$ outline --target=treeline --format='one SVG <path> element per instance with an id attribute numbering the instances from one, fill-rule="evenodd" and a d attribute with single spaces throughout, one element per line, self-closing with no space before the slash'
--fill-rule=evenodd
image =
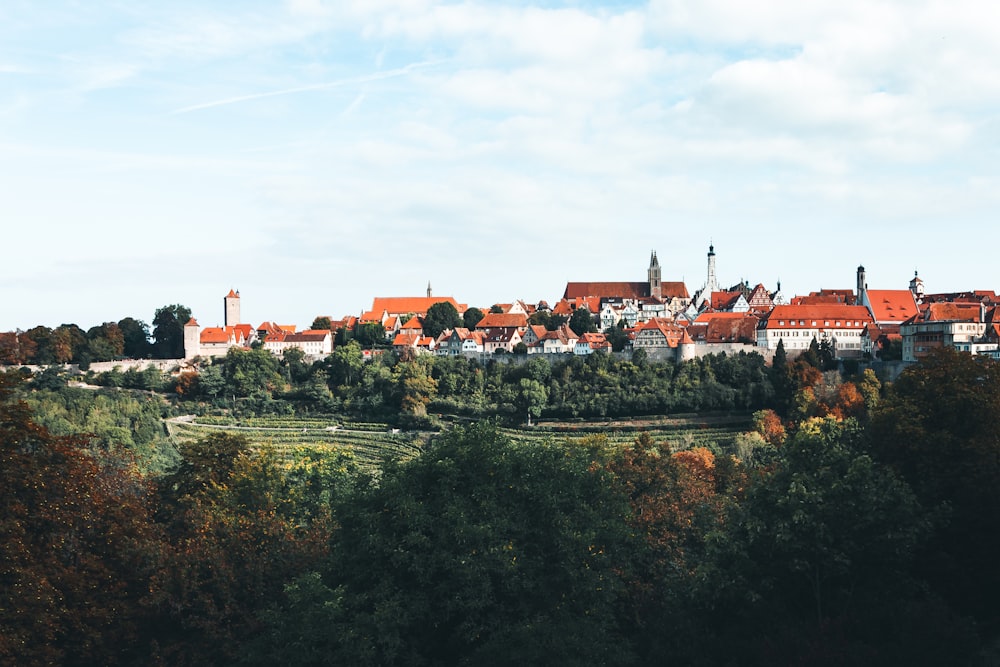
<path id="1" fill-rule="evenodd" d="M 599 435 L 578 443 L 514 444 L 490 421 L 447 430 L 410 462 L 387 462 L 376 476 L 359 474 L 346 454 L 310 450 L 282 460 L 234 435 L 218 434 L 182 448 L 178 464 L 162 475 L 141 475 L 130 458 L 90 437 L 56 435 L 33 418 L 19 374 L 0 377 L 0 600 L 0 663 L 23 665 L 461 665 L 482 664 L 887 665 L 989 664 L 996 659 L 1000 578 L 994 565 L 1000 532 L 1000 439 L 994 426 L 1000 410 L 1000 363 L 942 349 L 875 393 L 799 388 L 790 409 L 803 417 L 783 420 L 773 410 L 759 410 L 737 456 L 703 448 L 676 452 L 642 434 L 628 447 L 612 447 Z"/>
<path id="2" fill-rule="evenodd" d="M 639 350 L 628 360 L 601 353 L 585 356 L 568 355 L 555 361 L 538 356 L 521 363 L 387 352 L 367 361 L 353 340 L 318 362 L 308 363 L 300 350 L 290 349 L 279 359 L 263 349 L 235 349 L 201 367 L 199 371 L 165 379 L 154 370 L 90 374 L 90 381 L 100 385 L 168 391 L 189 404 L 186 409 L 224 409 L 238 415 L 336 413 L 389 422 L 406 427 L 437 428 L 440 414 L 476 419 L 496 416 L 515 423 L 535 419 L 605 418 L 713 411 L 751 412 L 771 408 L 790 418 L 856 411 L 879 387 L 872 374 L 842 374 L 826 369 L 821 355 L 806 353 L 789 362 L 781 349 L 769 368 L 759 354 L 711 355 L 679 364 L 652 362 Z"/>
<path id="3" fill-rule="evenodd" d="M 0 364 L 13 365 L 28 365 L 79 364 L 84 371 L 91 362 L 120 360 L 124 358 L 139 359 L 151 358 L 174 359 L 183 357 L 183 327 L 191 317 L 190 308 L 175 304 L 156 309 L 151 327 L 141 320 L 130 317 L 92 327 L 85 331 L 75 324 L 65 324 L 52 328 L 40 325 L 24 331 L 0 332 Z"/>

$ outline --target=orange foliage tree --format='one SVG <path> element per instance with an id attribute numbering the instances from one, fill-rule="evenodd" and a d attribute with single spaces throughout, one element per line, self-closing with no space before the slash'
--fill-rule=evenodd
<path id="1" fill-rule="evenodd" d="M 145 484 L 129 461 L 100 459 L 87 452 L 88 440 L 82 437 L 55 437 L 34 421 L 26 405 L 14 397 L 17 380 L 13 374 L 0 375 L 0 601 L 0 665 L 62 665 L 119 664 L 127 661 L 129 648 L 134 646 L 142 613 L 139 603 L 146 582 L 148 556 L 155 543 Z"/>

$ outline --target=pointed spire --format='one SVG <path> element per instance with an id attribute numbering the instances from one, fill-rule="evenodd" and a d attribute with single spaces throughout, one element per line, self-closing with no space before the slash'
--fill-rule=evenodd
<path id="1" fill-rule="evenodd" d="M 432 289 L 430 281 L 428 281 L 426 293 L 427 297 L 430 298 L 432 297 Z"/>

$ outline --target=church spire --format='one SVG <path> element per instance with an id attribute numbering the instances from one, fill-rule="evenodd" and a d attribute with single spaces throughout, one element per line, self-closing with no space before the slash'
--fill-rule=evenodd
<path id="1" fill-rule="evenodd" d="M 651 252 L 650 263 L 648 273 L 649 292 L 650 296 L 658 299 L 662 298 L 662 288 L 661 271 L 655 250 Z"/>
<path id="2" fill-rule="evenodd" d="M 433 297 L 432 296 L 432 290 L 430 281 L 429 280 L 427 285 L 426 296 L 429 298 Z"/>

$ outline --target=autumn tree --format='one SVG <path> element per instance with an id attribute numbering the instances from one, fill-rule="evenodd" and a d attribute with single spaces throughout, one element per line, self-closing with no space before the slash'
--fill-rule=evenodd
<path id="1" fill-rule="evenodd" d="M 294 478 L 286 474 L 273 451 L 252 451 L 245 437 L 219 432 L 182 447 L 182 464 L 161 482 L 162 503 L 158 514 L 170 540 L 159 555 L 145 602 L 154 616 L 155 626 L 149 631 L 161 660 L 172 665 L 233 665 L 247 644 L 262 629 L 260 618 L 266 608 L 281 601 L 285 583 L 302 571 L 315 568 L 326 554 L 330 535 L 329 510 L 319 511 L 323 501 L 303 495 L 302 477 Z M 312 509 L 308 512 L 300 511 L 298 501 Z"/>
<path id="2" fill-rule="evenodd" d="M 138 602 L 146 587 L 148 559 L 153 541 L 146 484 L 127 460 L 99 458 L 88 452 L 89 442 L 82 436 L 56 437 L 35 422 L 25 404 L 14 398 L 15 376 L 9 374 L 0 376 L 0 518 L 0 616 L 0 663 L 12 665 L 61 665 L 124 664 L 135 647 L 139 625 L 144 613 Z"/>

